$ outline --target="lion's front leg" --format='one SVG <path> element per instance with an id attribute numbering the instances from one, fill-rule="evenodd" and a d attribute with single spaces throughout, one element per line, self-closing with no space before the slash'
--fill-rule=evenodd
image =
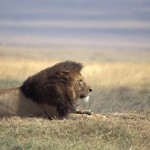
<path id="1" fill-rule="evenodd" d="M 96 120 L 94 119 L 99 120 L 106 120 L 106 117 L 102 115 L 98 114 L 93 114 L 89 115 L 84 113 L 81 114 L 77 113 L 69 113 L 66 118 L 69 119 L 77 120 L 84 119 L 92 119 Z"/>
<path id="2" fill-rule="evenodd" d="M 69 113 L 66 118 L 69 119 L 77 120 L 78 119 L 94 119 L 98 120 L 96 119 L 100 120 L 98 119 L 102 120 L 106 118 L 106 117 L 99 114 L 96 114 L 94 113 L 90 110 L 76 110 L 76 109 L 74 106 Z"/>
<path id="3" fill-rule="evenodd" d="M 70 113 L 81 114 L 92 115 L 93 113 L 93 111 L 91 110 L 78 110 L 77 105 L 73 105 L 70 110 Z"/>
<path id="4" fill-rule="evenodd" d="M 94 113 L 90 110 L 82 110 L 84 111 L 80 110 L 77 110 L 73 113 L 81 114 L 92 115 Z"/>

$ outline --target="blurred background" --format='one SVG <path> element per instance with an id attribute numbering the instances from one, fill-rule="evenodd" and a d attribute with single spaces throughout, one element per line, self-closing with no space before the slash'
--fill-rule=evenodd
<path id="1" fill-rule="evenodd" d="M 94 88 L 93 94 L 91 96 L 91 101 L 87 104 L 82 104 L 82 107 L 90 108 L 98 112 L 104 113 L 114 111 L 143 110 L 150 108 L 150 31 L 150 1 L 148 0 L 95 0 L 63 0 L 59 1 L 53 0 L 0 0 L 0 83 L 0 87 L 5 88 L 16 86 L 20 86 L 22 83 L 28 76 L 33 74 L 60 61 L 69 60 L 79 61 L 86 65 L 83 72 L 88 81 Z"/>
<path id="2" fill-rule="evenodd" d="M 0 0 L 0 45 L 4 47 L 19 47 L 42 48 L 48 48 L 47 51 L 52 50 L 87 50 L 91 51 L 96 50 L 116 50 L 123 50 L 132 51 L 137 50 L 142 51 L 146 51 L 150 49 L 150 0 L 121 0 L 106 0 L 108 1 L 102 0 L 63 0 L 59 1 L 51 0 L 25 0 L 27 1 L 19 0 Z M 28 55 L 34 55 L 35 52 L 33 50 L 33 54 L 31 53 Z M 43 51 L 41 55 L 45 55 Z M 10 54 L 14 52 L 9 52 Z"/>

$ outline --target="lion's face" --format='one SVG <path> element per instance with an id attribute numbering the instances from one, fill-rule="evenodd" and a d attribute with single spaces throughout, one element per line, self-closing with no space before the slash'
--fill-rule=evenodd
<path id="1" fill-rule="evenodd" d="M 87 84 L 85 79 L 80 73 L 76 73 L 75 75 L 74 73 L 74 80 L 73 78 L 74 85 L 73 83 L 74 87 L 74 90 L 76 94 L 76 100 L 79 99 L 86 99 L 84 100 L 88 101 L 90 92 L 92 92 L 92 88 Z"/>

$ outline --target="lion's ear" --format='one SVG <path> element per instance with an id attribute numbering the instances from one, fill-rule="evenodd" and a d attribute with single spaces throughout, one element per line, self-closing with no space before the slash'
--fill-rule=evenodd
<path id="1" fill-rule="evenodd" d="M 57 77 L 60 78 L 67 79 L 67 81 L 70 77 L 69 73 L 71 72 L 68 70 L 61 70 L 57 72 Z"/>

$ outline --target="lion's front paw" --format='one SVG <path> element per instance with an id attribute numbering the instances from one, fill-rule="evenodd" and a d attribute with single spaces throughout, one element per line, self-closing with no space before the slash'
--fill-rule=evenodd
<path id="1" fill-rule="evenodd" d="M 85 110 L 85 112 L 84 110 L 82 114 L 92 115 L 93 113 L 93 111 L 91 110 Z"/>
<path id="2" fill-rule="evenodd" d="M 106 120 L 108 118 L 106 116 L 98 114 L 93 114 L 89 116 L 92 118 L 90 119 L 97 119 L 100 120 L 98 119 L 102 120 Z"/>
<path id="3" fill-rule="evenodd" d="M 76 110 L 75 113 L 77 114 L 81 114 L 92 115 L 94 113 L 90 110 L 82 110 L 84 111 L 80 110 Z"/>

